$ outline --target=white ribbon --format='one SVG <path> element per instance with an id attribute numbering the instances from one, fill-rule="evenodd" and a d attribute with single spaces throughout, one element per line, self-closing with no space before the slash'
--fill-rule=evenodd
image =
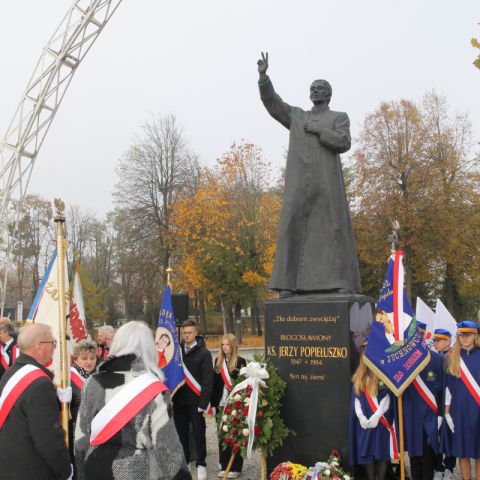
<path id="1" fill-rule="evenodd" d="M 268 379 L 269 375 L 264 365 L 262 365 L 257 362 L 249 362 L 246 366 L 241 368 L 240 375 L 247 376 L 246 380 L 242 381 L 234 387 L 227 398 L 226 404 L 227 406 L 230 400 L 238 391 L 246 389 L 249 385 L 252 388 L 249 405 L 249 410 L 247 419 L 247 423 L 249 431 L 249 436 L 247 450 L 247 458 L 250 459 L 255 435 L 255 425 L 259 392 L 259 387 L 261 386 L 266 388 L 266 383 L 262 380 Z"/>

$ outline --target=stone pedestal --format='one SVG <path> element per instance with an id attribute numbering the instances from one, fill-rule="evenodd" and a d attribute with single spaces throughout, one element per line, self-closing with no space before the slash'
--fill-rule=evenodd
<path id="1" fill-rule="evenodd" d="M 340 450 L 344 467 L 348 468 L 348 420 L 351 391 L 351 375 L 358 365 L 359 347 L 368 333 L 373 317 L 373 299 L 362 295 L 319 295 L 292 297 L 268 301 L 265 306 L 265 329 L 266 355 L 278 369 L 280 375 L 287 383 L 282 412 L 286 425 L 296 431 L 296 436 L 290 435 L 268 461 L 269 473 L 279 462 L 289 460 L 311 466 L 316 462 L 326 460 L 333 449 Z"/>

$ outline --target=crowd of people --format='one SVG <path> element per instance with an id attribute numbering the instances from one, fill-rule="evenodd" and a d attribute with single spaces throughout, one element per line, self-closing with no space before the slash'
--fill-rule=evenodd
<path id="1" fill-rule="evenodd" d="M 474 478 L 480 479 L 480 345 L 476 322 L 465 320 L 457 324 L 456 343 L 451 348 L 452 333 L 445 329 L 435 329 L 429 363 L 403 393 L 403 419 L 405 450 L 409 455 L 412 480 L 451 480 L 458 459 L 462 480 L 470 480 L 472 459 L 475 465 Z M 362 472 L 368 480 L 386 479 L 390 460 L 398 453 L 396 426 L 398 421 L 397 401 L 389 389 L 364 362 L 362 353 L 359 365 L 352 378 L 353 387 L 349 429 L 351 465 L 364 467 Z M 420 330 L 424 332 L 426 325 L 419 323 Z"/>
<path id="2" fill-rule="evenodd" d="M 221 339 L 218 358 L 214 361 L 194 321 L 188 319 L 182 326 L 181 352 L 186 373 L 190 378 L 171 396 L 165 384 L 158 349 L 152 331 L 144 322 L 134 321 L 128 322 L 117 330 L 110 326 L 102 326 L 97 331 L 97 343 L 89 339 L 81 340 L 72 347 L 70 373 L 71 387 L 59 389 L 48 367 L 57 344 L 50 328 L 42 323 L 27 324 L 17 333 L 8 319 L 4 318 L 0 320 L 1 359 L 0 370 L 0 477 L 4 480 L 65 480 L 192 479 L 190 463 L 195 461 L 197 480 L 206 480 L 206 415 L 212 415 L 225 404 L 234 379 L 246 362 L 238 353 L 237 339 L 229 333 Z M 223 477 L 232 452 L 219 446 L 219 477 Z M 61 403 L 69 403 L 70 417 L 67 441 L 59 412 Z M 238 478 L 242 469 L 242 458 L 238 455 L 227 478 Z M 191 388 L 192 381 L 198 389 Z"/>
<path id="3" fill-rule="evenodd" d="M 183 322 L 181 348 L 186 382 L 171 396 L 165 384 L 159 354 L 151 329 L 144 322 L 130 321 L 116 331 L 110 326 L 99 327 L 96 342 L 85 339 L 75 344 L 71 352 L 70 387 L 63 389 L 58 387 L 48 367 L 57 344 L 49 327 L 41 323 L 28 324 L 17 333 L 8 319 L 2 318 L 0 322 L 0 468 L 2 479 L 68 480 L 191 479 L 190 463 L 195 461 L 197 480 L 207 480 L 206 415 L 213 415 L 225 405 L 234 380 L 247 361 L 239 355 L 235 335 L 227 334 L 221 338 L 218 357 L 214 361 L 194 321 Z M 403 407 L 405 450 L 409 454 L 412 480 L 451 480 L 458 459 L 462 480 L 471 479 L 471 459 L 475 465 L 474 477 L 480 480 L 480 343 L 475 322 L 465 320 L 458 324 L 455 345 L 451 347 L 452 333 L 444 329 L 435 330 L 429 363 L 403 393 Z M 362 356 L 352 379 L 353 386 L 350 420 L 350 464 L 362 467 L 367 480 L 384 480 L 388 475 L 391 459 L 399 449 L 396 428 L 398 421 L 397 403 L 389 389 L 364 362 Z M 59 406 L 62 402 L 70 405 L 69 435 L 67 440 L 60 421 Z M 219 478 L 224 476 L 232 451 L 219 445 Z M 238 478 L 243 465 L 241 456 L 237 455 L 226 478 Z"/>

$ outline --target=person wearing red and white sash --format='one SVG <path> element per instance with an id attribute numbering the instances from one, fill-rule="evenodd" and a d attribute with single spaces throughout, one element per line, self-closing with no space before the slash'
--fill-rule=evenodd
<path id="1" fill-rule="evenodd" d="M 474 321 L 465 320 L 457 324 L 457 341 L 447 359 L 447 367 L 445 401 L 445 421 L 442 430 L 442 442 L 445 452 L 458 458 L 461 472 L 463 479 L 471 479 L 470 459 L 475 459 L 475 478 L 480 479 L 480 347 L 477 330 L 477 325 Z"/>
<path id="2" fill-rule="evenodd" d="M 238 377 L 240 369 L 246 365 L 246 360 L 242 357 L 238 355 L 238 346 L 236 338 L 233 334 L 227 334 L 222 337 L 218 356 L 215 360 L 213 389 L 211 400 L 212 405 L 217 411 L 226 404 L 227 397 L 232 389 L 232 382 Z M 223 444 L 219 443 L 219 463 L 221 467 L 218 477 L 223 477 L 232 453 L 232 447 L 228 446 L 226 450 L 223 449 Z M 227 478 L 235 478 L 239 476 L 243 466 L 243 459 L 240 455 L 236 455 Z"/>
<path id="3" fill-rule="evenodd" d="M 7 322 L 0 325 L 0 340 L 1 344 L 0 349 L 0 378 L 7 369 L 13 364 L 20 353 L 17 344 L 15 337 L 15 330 L 12 324 Z"/>
<path id="4" fill-rule="evenodd" d="M 75 453 L 76 475 L 79 480 L 135 480 L 146 479 L 191 480 L 191 476 L 184 458 L 182 447 L 170 412 L 170 395 L 163 382 L 163 374 L 158 365 L 158 355 L 151 330 L 144 322 L 131 321 L 119 328 L 112 343 L 109 358 L 84 382 L 75 433 Z"/>
<path id="5" fill-rule="evenodd" d="M 442 403 L 444 382 L 443 365 L 442 357 L 436 352 L 432 350 L 430 354 L 430 361 L 403 393 L 403 409 L 405 450 L 409 455 L 411 467 L 412 480 L 433 480 L 437 455 L 440 450 L 438 430 L 442 419 Z M 426 325 L 417 321 L 418 329 L 425 335 Z"/>
<path id="6" fill-rule="evenodd" d="M 206 463 L 206 425 L 204 415 L 209 407 L 213 383 L 213 363 L 211 354 L 206 347 L 203 337 L 199 336 L 196 322 L 192 320 L 186 320 L 182 325 L 182 341 L 180 345 L 183 359 L 184 368 L 189 374 L 185 376 L 185 384 L 178 389 L 173 398 L 175 423 L 183 448 L 186 460 L 190 463 L 190 424 L 193 430 L 195 443 L 197 474 L 198 480 L 207 480 Z"/>
<path id="7" fill-rule="evenodd" d="M 441 451 L 437 456 L 435 468 L 434 480 L 453 480 L 453 474 L 456 464 L 457 459 L 450 455 L 446 455 Z M 446 365 L 447 357 L 451 350 L 451 344 L 452 334 L 449 330 L 442 328 L 438 328 L 434 330 L 433 337 L 433 347 L 439 354 L 442 358 L 444 365 Z M 441 404 L 444 405 L 443 398 Z"/>
<path id="8" fill-rule="evenodd" d="M 109 354 L 110 347 L 112 343 L 113 339 L 115 335 L 115 329 L 110 325 L 101 325 L 97 330 L 97 342 L 98 346 L 97 353 L 97 363 L 98 365 L 106 360 Z"/>
<path id="9" fill-rule="evenodd" d="M 74 434 L 78 412 L 81 400 L 81 394 L 85 380 L 92 374 L 95 369 L 97 360 L 97 344 L 91 340 L 84 339 L 74 344 L 72 352 L 72 362 L 70 374 L 72 393 L 72 400 L 70 404 L 70 408 L 71 418 L 69 428 L 69 448 L 72 458 L 74 454 L 73 450 Z M 74 474 L 74 479 L 77 477 Z"/>
<path id="10" fill-rule="evenodd" d="M 352 378 L 353 387 L 349 420 L 349 453 L 351 466 L 363 465 L 365 469 L 368 480 L 374 480 L 376 472 L 378 480 L 384 480 L 387 471 L 388 461 L 392 459 L 398 459 L 398 445 L 393 416 L 393 402 L 391 392 L 365 364 L 362 355 L 359 365 Z"/>
<path id="11" fill-rule="evenodd" d="M 71 478 L 72 471 L 70 455 L 65 443 L 64 433 L 59 423 L 60 415 L 57 395 L 52 381 L 53 373 L 45 367 L 52 357 L 56 344 L 49 326 L 39 323 L 34 323 L 22 328 L 18 338 L 18 345 L 22 352 L 15 362 L 7 371 L 0 382 L 0 476 L 3 480 L 24 479 L 47 480 L 66 480 Z M 67 404 L 71 399 L 62 397 Z M 61 390 L 65 395 L 69 389 Z"/>

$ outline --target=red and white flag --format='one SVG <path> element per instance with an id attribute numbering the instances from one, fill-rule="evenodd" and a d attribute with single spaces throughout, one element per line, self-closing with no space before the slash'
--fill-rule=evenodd
<path id="1" fill-rule="evenodd" d="M 426 325 L 426 330 L 424 336 L 425 341 L 428 347 L 432 349 L 433 341 L 433 334 L 436 328 L 438 328 L 436 325 L 436 315 L 424 301 L 419 297 L 417 297 L 416 310 L 416 319 Z"/>
<path id="2" fill-rule="evenodd" d="M 56 248 L 48 265 L 38 289 L 35 298 L 28 315 L 27 322 L 37 322 L 49 325 L 52 331 L 53 337 L 60 342 L 59 313 L 59 289 L 58 274 L 57 251 Z M 46 366 L 55 374 L 54 381 L 59 382 L 61 378 L 61 373 L 60 348 L 56 348 L 53 353 L 52 359 L 52 363 Z M 64 265 L 65 297 L 65 308 L 67 315 L 69 308 L 69 287 L 67 263 L 65 255 Z"/>
<path id="3" fill-rule="evenodd" d="M 76 343 L 83 339 L 87 338 L 86 318 L 84 305 L 83 294 L 79 272 L 76 266 L 71 298 L 70 299 L 70 326 L 71 340 Z"/>
<path id="4" fill-rule="evenodd" d="M 445 306 L 440 299 L 437 299 L 436 304 L 435 329 L 444 329 L 448 330 L 451 334 L 451 346 L 452 348 L 456 341 L 457 323 L 455 319 L 448 310 Z"/>

